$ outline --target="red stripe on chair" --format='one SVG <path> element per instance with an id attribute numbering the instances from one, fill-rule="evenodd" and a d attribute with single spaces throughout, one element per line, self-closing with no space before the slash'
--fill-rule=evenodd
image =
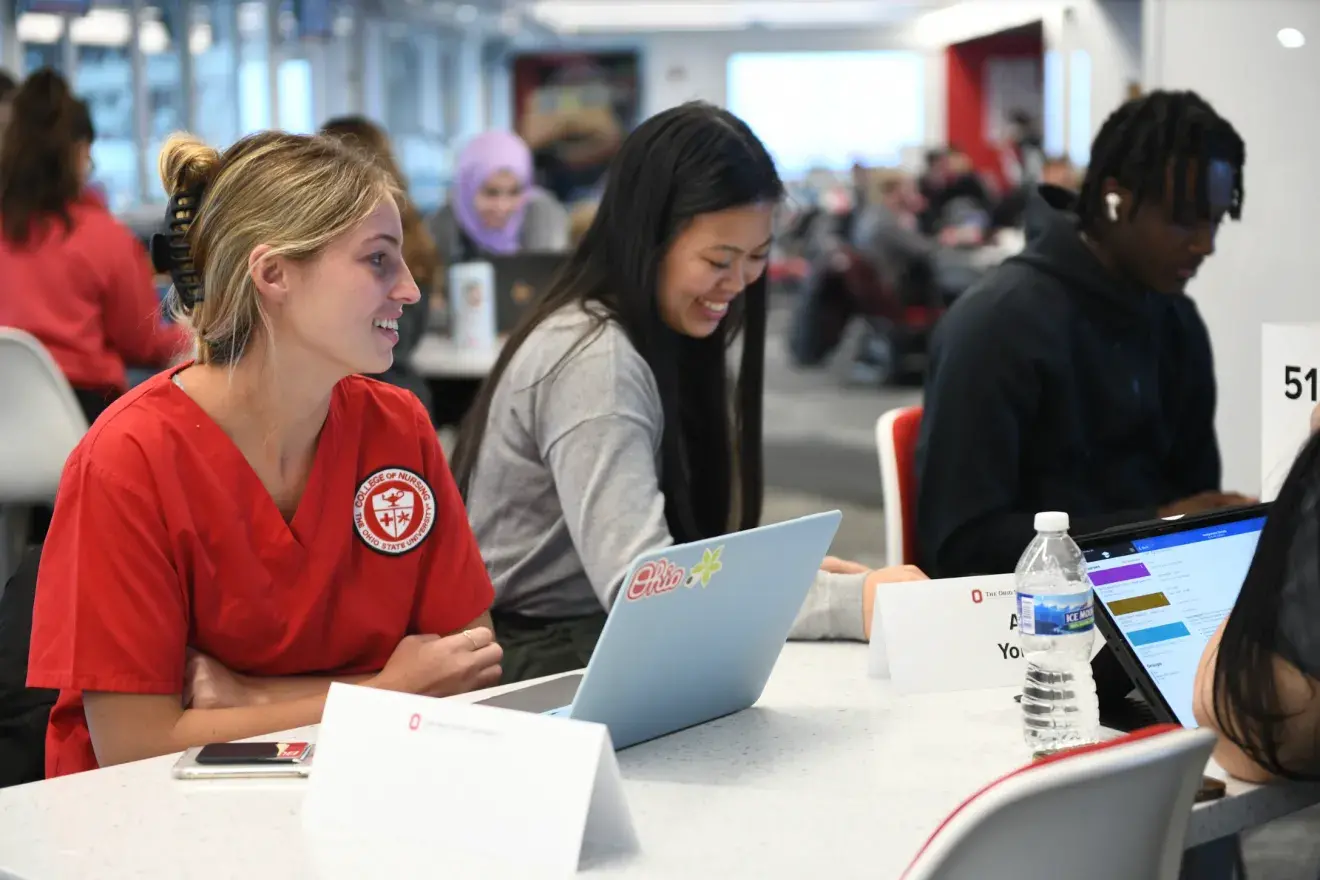
<path id="1" fill-rule="evenodd" d="M 966 799 L 946 817 L 926 841 L 905 870 L 903 877 L 907 876 L 912 867 L 951 821 L 964 809 L 987 792 L 1009 780 L 1043 766 L 1074 758 L 1079 756 L 1120 746 L 1183 729 L 1178 724 L 1161 724 L 1144 728 L 1114 739 L 1063 751 L 1020 767 L 988 783 Z"/>
<path id="2" fill-rule="evenodd" d="M 923 410 L 919 405 L 903 410 L 895 419 L 892 428 L 892 439 L 897 469 L 903 528 L 903 543 L 904 559 L 909 563 L 919 563 L 917 552 L 916 517 L 916 496 L 917 492 L 915 458 Z"/>

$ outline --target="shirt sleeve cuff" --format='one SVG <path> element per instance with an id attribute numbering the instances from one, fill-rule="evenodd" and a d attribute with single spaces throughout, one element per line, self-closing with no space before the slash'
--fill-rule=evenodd
<path id="1" fill-rule="evenodd" d="M 789 635 L 789 640 L 844 640 L 861 641 L 865 639 L 863 623 L 863 594 L 866 574 L 833 574 L 821 571 L 817 575 Z"/>

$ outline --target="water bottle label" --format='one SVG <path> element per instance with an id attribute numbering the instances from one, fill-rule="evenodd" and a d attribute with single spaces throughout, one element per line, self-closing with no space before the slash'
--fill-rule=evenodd
<path id="1" fill-rule="evenodd" d="M 1019 630 L 1022 635 L 1044 636 L 1078 634 L 1091 630 L 1094 625 L 1093 593 L 1088 590 L 1081 593 L 1040 595 L 1018 593 L 1018 619 Z"/>

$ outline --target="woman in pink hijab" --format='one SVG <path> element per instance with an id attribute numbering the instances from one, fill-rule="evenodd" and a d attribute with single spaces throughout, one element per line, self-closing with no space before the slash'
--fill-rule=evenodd
<path id="1" fill-rule="evenodd" d="M 449 203 L 433 217 L 430 226 L 445 263 L 449 265 L 526 251 L 564 251 L 568 245 L 568 214 L 553 197 L 533 185 L 533 161 L 530 149 L 519 136 L 505 131 L 489 131 L 471 140 L 462 150 L 457 161 Z"/>

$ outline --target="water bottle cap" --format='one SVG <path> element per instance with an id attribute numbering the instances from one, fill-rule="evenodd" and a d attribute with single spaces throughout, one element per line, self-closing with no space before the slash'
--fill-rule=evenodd
<path id="1" fill-rule="evenodd" d="M 1036 514 L 1035 521 L 1035 529 L 1039 532 L 1067 532 L 1070 526 L 1069 514 L 1065 512 L 1041 512 Z"/>

